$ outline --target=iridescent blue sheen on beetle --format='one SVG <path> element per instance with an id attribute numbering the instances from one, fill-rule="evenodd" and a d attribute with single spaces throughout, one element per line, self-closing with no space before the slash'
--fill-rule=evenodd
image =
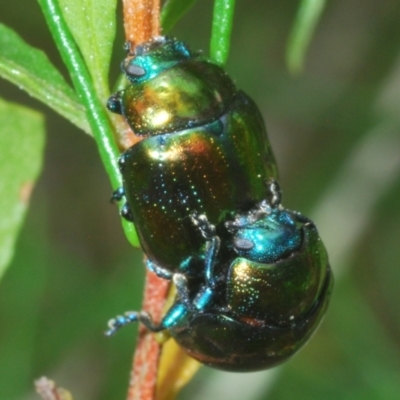
<path id="1" fill-rule="evenodd" d="M 305 343 L 320 322 L 328 303 L 333 282 L 325 248 L 312 221 L 301 215 L 282 206 L 275 162 L 260 113 L 253 101 L 243 92 L 238 90 L 223 70 L 202 56 L 192 52 L 180 41 L 161 37 L 136 48 L 121 65 L 130 83 L 127 87 L 110 98 L 108 108 L 124 117 L 134 132 L 144 138 L 121 155 L 119 161 L 124 187 L 114 193 L 114 200 L 127 199 L 122 214 L 136 224 L 142 247 L 147 257 L 147 267 L 161 277 L 173 281 L 177 289 L 176 300 L 159 324 L 155 324 L 146 312 L 129 312 L 110 321 L 108 335 L 129 323 L 139 321 L 154 332 L 166 329 L 189 355 L 209 366 L 231 371 L 252 371 L 271 367 L 289 358 Z"/>

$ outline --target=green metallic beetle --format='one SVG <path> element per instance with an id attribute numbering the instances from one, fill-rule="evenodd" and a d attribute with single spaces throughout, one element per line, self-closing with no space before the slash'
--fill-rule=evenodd
<path id="1" fill-rule="evenodd" d="M 272 367 L 292 356 L 312 334 L 323 316 L 329 301 L 333 281 L 325 248 L 312 221 L 298 213 L 285 209 L 281 204 L 281 194 L 276 178 L 276 167 L 260 113 L 252 100 L 235 86 L 222 69 L 203 57 L 192 53 L 182 42 L 162 37 L 138 47 L 123 63 L 122 68 L 130 82 L 129 86 L 110 98 L 107 108 L 123 115 L 135 133 L 145 138 L 121 155 L 119 163 L 125 187 L 114 193 L 114 199 L 126 198 L 123 215 L 135 223 L 143 249 L 147 257 L 147 266 L 160 277 L 173 281 L 177 289 L 176 300 L 158 325 L 146 312 L 129 312 L 110 321 L 108 335 L 129 323 L 139 321 L 154 332 L 166 329 L 189 355 L 209 366 L 231 371 L 252 371 Z"/>
<path id="2" fill-rule="evenodd" d="M 189 355 L 208 366 L 233 372 L 249 372 L 273 367 L 289 358 L 302 347 L 316 329 L 324 314 L 329 302 L 333 281 L 325 248 L 312 221 L 299 214 L 282 207 L 277 182 L 271 181 L 269 185 L 273 201 L 263 201 L 247 213 L 237 215 L 233 221 L 227 221 L 225 225 L 232 235 L 230 240 L 222 241 L 205 215 L 192 214 L 191 219 L 201 233 L 207 244 L 204 249 L 203 274 L 202 278 L 194 279 L 181 272 L 172 273 L 148 260 L 148 267 L 164 278 L 173 280 L 178 292 L 174 303 L 159 324 L 155 324 L 147 312 L 129 312 L 110 321 L 107 335 L 111 335 L 123 326 L 140 320 L 152 333 L 167 329 L 177 342 Z"/>
<path id="3" fill-rule="evenodd" d="M 135 53 L 123 62 L 122 68 L 131 84 L 110 98 L 108 108 L 123 115 L 135 133 L 145 138 L 122 154 L 119 162 L 124 184 L 124 189 L 114 196 L 118 199 L 124 194 L 127 201 L 124 215 L 135 223 L 144 253 L 153 261 L 172 271 L 180 270 L 202 255 L 203 238 L 193 225 L 189 216 L 194 211 L 205 214 L 211 223 L 215 224 L 220 235 L 227 236 L 224 222 L 240 211 L 247 211 L 265 198 L 268 192 L 266 182 L 277 177 L 277 169 L 260 112 L 252 100 L 243 92 L 236 89 L 232 81 L 222 69 L 200 55 L 193 54 L 182 42 L 171 39 L 159 38 L 136 48 Z"/>

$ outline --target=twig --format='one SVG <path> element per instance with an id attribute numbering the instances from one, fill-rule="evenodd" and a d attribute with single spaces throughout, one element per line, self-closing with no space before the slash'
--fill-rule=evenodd
<path id="1" fill-rule="evenodd" d="M 127 400 L 153 400 L 155 397 L 155 389 L 157 381 L 158 368 L 161 346 L 157 341 L 155 335 L 151 333 L 144 327 L 140 326 L 138 339 L 134 357 L 129 385 Z M 145 291 L 142 309 L 150 313 L 155 321 L 160 321 L 164 304 L 168 293 L 169 282 L 163 279 L 159 278 L 153 273 L 148 271 L 146 277 Z"/>
<path id="2" fill-rule="evenodd" d="M 145 42 L 156 36 L 160 36 L 160 0 L 123 0 L 124 25 L 126 40 L 135 45 Z"/>
<path id="3" fill-rule="evenodd" d="M 133 361 L 128 391 L 127 400 L 154 400 L 157 380 L 158 366 L 161 348 L 154 335 L 148 332 L 144 327 L 140 327 L 138 340 Z M 160 0 L 123 0 L 124 25 L 126 40 L 130 42 L 135 46 L 148 40 L 160 34 Z M 168 294 L 169 282 L 159 278 L 153 272 L 147 272 L 144 297 L 142 309 L 150 313 L 155 321 L 160 321 L 165 301 Z"/>

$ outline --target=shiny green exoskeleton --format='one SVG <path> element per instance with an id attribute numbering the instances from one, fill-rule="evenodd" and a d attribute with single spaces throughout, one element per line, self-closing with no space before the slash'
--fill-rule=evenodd
<path id="1" fill-rule="evenodd" d="M 260 113 L 253 101 L 243 92 L 236 89 L 232 81 L 221 68 L 200 55 L 192 53 L 182 42 L 164 38 L 158 38 L 137 48 L 124 62 L 122 68 L 130 83 L 127 88 L 111 97 L 108 104 L 110 110 L 123 114 L 135 134 L 142 135 L 144 139 L 127 150 L 120 158 L 120 167 L 124 183 L 124 192 L 127 202 L 124 215 L 134 221 L 144 251 L 149 258 L 167 269 L 174 271 L 184 268 L 188 263 L 195 264 L 195 258 L 201 254 L 202 238 L 191 222 L 189 215 L 193 212 L 204 213 L 217 228 L 221 235 L 225 235 L 224 221 L 239 211 L 246 211 L 265 198 L 267 193 L 266 182 L 277 175 L 275 162 Z"/>
<path id="2" fill-rule="evenodd" d="M 281 206 L 276 181 L 269 185 L 274 193 L 273 202 L 263 201 L 247 213 L 238 214 L 234 220 L 225 222 L 226 227 L 231 233 L 231 239 L 223 241 L 215 234 L 215 228 L 204 215 L 191 214 L 192 221 L 202 234 L 207 244 L 204 251 L 204 273 L 201 279 L 194 280 L 181 273 L 169 273 L 160 266 L 148 261 L 148 266 L 158 274 L 174 281 L 178 293 L 174 303 L 159 325 L 155 325 L 146 312 L 129 312 L 110 321 L 108 334 L 112 334 L 122 326 L 139 320 L 154 332 L 167 329 L 177 342 L 190 356 L 207 365 L 229 371 L 253 371 L 272 367 L 290 358 L 308 339 L 321 321 L 328 304 L 333 283 L 326 251 L 315 226 L 310 220 Z"/>
<path id="3" fill-rule="evenodd" d="M 207 365 L 230 371 L 253 371 L 272 367 L 289 358 L 303 345 L 315 330 L 327 307 L 333 282 L 325 248 L 312 221 L 298 213 L 285 209 L 281 203 L 281 195 L 276 178 L 276 166 L 259 111 L 252 100 L 235 86 L 222 69 L 203 57 L 192 53 L 182 42 L 164 38 L 158 38 L 137 48 L 124 62 L 122 68 L 131 84 L 110 98 L 107 108 L 123 115 L 135 133 L 143 136 L 143 140 L 134 145 L 122 154 L 119 162 L 124 184 L 122 189 L 114 193 L 114 199 L 126 199 L 123 215 L 136 224 L 142 246 L 147 258 L 147 267 L 161 277 L 173 281 L 177 289 L 176 300 L 158 325 L 146 312 L 129 312 L 110 321 L 107 334 L 111 335 L 122 326 L 138 320 L 153 332 L 166 329 L 188 354 Z"/>
<path id="4" fill-rule="evenodd" d="M 199 310 L 196 305 L 207 290 L 207 283 L 189 308 L 189 312 L 182 313 L 181 319 L 169 329 L 171 334 L 187 353 L 204 364 L 228 371 L 248 372 L 272 367 L 286 360 L 302 347 L 317 327 L 323 316 L 328 304 L 333 283 L 326 251 L 315 226 L 311 221 L 299 214 L 285 209 L 276 204 L 272 207 L 264 201 L 254 212 L 238 216 L 235 221 L 226 223 L 233 234 L 232 246 L 237 256 L 231 261 L 226 259 L 222 270 L 225 277 L 213 288 L 214 298 L 207 298 L 207 303 Z"/>

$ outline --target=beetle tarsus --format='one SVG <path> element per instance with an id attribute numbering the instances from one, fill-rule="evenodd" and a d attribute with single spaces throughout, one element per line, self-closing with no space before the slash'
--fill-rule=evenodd
<path id="1" fill-rule="evenodd" d="M 107 109 L 112 112 L 119 114 L 122 114 L 122 107 L 121 96 L 121 92 L 118 92 L 110 96 L 107 102 Z"/>
<path id="2" fill-rule="evenodd" d="M 114 203 L 123 199 L 125 195 L 125 191 L 123 187 L 119 187 L 119 188 L 115 190 L 112 194 L 112 196 L 110 200 L 113 204 Z"/>
<path id="3" fill-rule="evenodd" d="M 120 213 L 123 218 L 130 222 L 133 222 L 133 216 L 129 206 L 126 202 L 121 209 Z"/>
<path id="4" fill-rule="evenodd" d="M 153 332 L 158 332 L 166 328 L 162 325 L 156 325 L 153 321 L 151 315 L 146 312 L 142 312 L 130 311 L 116 317 L 108 321 L 108 325 L 109 329 L 105 333 L 106 336 L 111 336 L 115 334 L 119 330 L 123 327 L 136 322 L 141 322 L 149 330 Z"/>
<path id="5" fill-rule="evenodd" d="M 115 334 L 118 330 L 125 326 L 134 322 L 138 321 L 138 314 L 140 313 L 134 312 L 127 312 L 123 315 L 120 315 L 114 318 L 109 320 L 108 325 L 109 328 L 105 333 L 106 336 L 111 336 Z"/>

